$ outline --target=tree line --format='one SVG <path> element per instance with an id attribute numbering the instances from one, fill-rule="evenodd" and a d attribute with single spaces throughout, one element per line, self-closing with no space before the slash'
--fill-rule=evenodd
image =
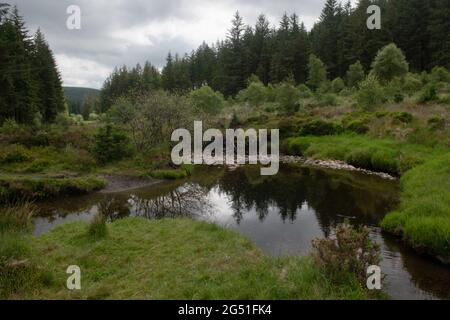
<path id="1" fill-rule="evenodd" d="M 107 108 L 115 97 L 143 87 L 154 87 L 182 93 L 207 85 L 228 97 L 234 96 L 247 86 L 247 80 L 254 74 L 266 85 L 279 83 L 291 77 L 298 84 L 307 82 L 308 64 L 312 53 L 326 65 L 327 76 L 330 80 L 344 76 L 351 65 L 359 61 L 364 69 L 369 70 L 374 57 L 381 48 L 393 42 L 403 51 L 409 63 L 409 69 L 414 72 L 428 71 L 437 66 L 450 67 L 450 8 L 448 0 L 360 0 L 355 8 L 348 2 L 343 4 L 335 0 L 327 0 L 320 17 L 311 30 L 307 31 L 304 24 L 295 13 L 291 15 L 284 14 L 277 28 L 272 28 L 266 16 L 261 14 L 258 18 L 255 26 L 245 25 L 240 14 L 236 12 L 226 39 L 211 45 L 204 43 L 191 53 L 182 55 L 168 53 L 166 64 L 160 74 L 156 68 L 147 62 L 144 70 L 140 66 L 130 69 L 125 67 L 115 70 L 105 83 L 102 98 L 102 107 Z M 369 30 L 366 25 L 368 17 L 367 8 L 374 3 L 381 8 L 382 30 Z"/>
<path id="2" fill-rule="evenodd" d="M 29 124 L 54 121 L 56 115 L 65 110 L 65 102 L 61 78 L 57 68 L 53 54 L 42 32 L 38 29 L 34 36 L 30 36 L 23 19 L 19 14 L 17 7 L 11 8 L 7 3 L 0 3 L 0 123 L 7 119 L 11 119 L 19 123 L 25 123 Z"/>

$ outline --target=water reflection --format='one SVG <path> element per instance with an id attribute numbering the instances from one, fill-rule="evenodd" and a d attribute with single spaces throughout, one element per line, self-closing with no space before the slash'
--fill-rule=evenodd
<path id="1" fill-rule="evenodd" d="M 376 226 L 382 217 L 397 204 L 399 193 L 398 182 L 352 172 L 307 168 L 300 165 L 281 166 L 279 175 L 262 177 L 257 166 L 242 167 L 232 171 L 222 168 L 198 168 L 193 177 L 187 180 L 165 183 L 133 191 L 114 194 L 96 194 L 83 197 L 71 198 L 40 204 L 41 216 L 35 220 L 35 234 L 40 234 L 61 223 L 73 220 L 89 219 L 99 212 L 111 221 L 129 216 L 141 216 L 151 219 L 189 217 L 211 221 L 234 229 L 248 236 L 258 246 L 269 255 L 305 254 L 311 249 L 311 239 L 328 235 L 336 224 L 346 220 L 355 225 Z M 372 236 L 382 247 L 383 262 L 382 267 L 390 284 L 387 292 L 395 298 L 424 299 L 439 298 L 450 298 L 450 270 L 415 254 L 381 232 L 375 227 Z"/>

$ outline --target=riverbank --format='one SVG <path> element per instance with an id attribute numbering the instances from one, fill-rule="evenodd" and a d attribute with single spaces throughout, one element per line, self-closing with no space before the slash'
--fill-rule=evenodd
<path id="1" fill-rule="evenodd" d="M 37 238 L 32 238 L 32 250 L 36 256 L 41 257 L 39 267 L 52 275 L 45 278 L 41 285 L 16 294 L 9 298 L 24 299 L 364 299 L 373 298 L 358 283 L 352 276 L 338 284 L 333 283 L 312 261 L 309 257 L 270 258 L 265 256 L 246 238 L 232 231 L 224 229 L 212 224 L 185 219 L 148 220 L 139 218 L 126 218 L 107 225 L 107 232 L 104 237 L 96 238 L 89 234 L 89 224 L 80 222 L 67 224 Z M 68 265 L 78 265 L 81 269 L 81 291 L 69 291 L 65 286 L 67 278 L 66 270 Z"/>
<path id="2" fill-rule="evenodd" d="M 401 204 L 397 210 L 387 215 L 381 224 L 384 230 L 400 237 L 417 251 L 434 257 L 445 264 L 450 264 L 450 152 L 442 147 L 434 148 L 421 145 L 403 143 L 387 139 L 374 139 L 366 136 L 352 135 L 343 135 L 339 136 L 307 137 L 296 137 L 287 139 L 283 146 L 286 154 L 307 156 L 316 159 L 334 159 L 344 161 L 352 165 L 365 169 L 385 172 L 401 176 L 402 189 Z"/>

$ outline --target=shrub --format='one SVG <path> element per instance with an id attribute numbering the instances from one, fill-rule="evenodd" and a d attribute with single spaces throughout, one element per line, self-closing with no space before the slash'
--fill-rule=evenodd
<path id="1" fill-rule="evenodd" d="M 0 159 L 0 163 L 6 164 L 15 163 L 20 163 L 25 162 L 31 159 L 31 157 L 30 153 L 27 148 L 26 148 L 21 145 L 15 144 L 4 147 L 2 151 L 1 149 Z"/>
<path id="2" fill-rule="evenodd" d="M 360 82 L 364 80 L 365 76 L 365 73 L 362 65 L 358 60 L 357 62 L 349 66 L 349 70 L 347 72 L 346 76 L 346 80 L 348 87 L 352 87 L 356 88 L 359 84 Z"/>
<path id="3" fill-rule="evenodd" d="M 442 67 L 434 67 L 431 73 L 431 78 L 433 81 L 440 82 L 450 82 L 450 73 L 446 68 Z"/>
<path id="4" fill-rule="evenodd" d="M 310 98 L 312 95 L 312 93 L 310 89 L 304 84 L 300 84 L 297 88 L 300 94 L 300 98 Z"/>
<path id="5" fill-rule="evenodd" d="M 267 92 L 266 88 L 262 82 L 258 81 L 254 81 L 248 84 L 250 85 L 245 89 L 240 92 L 238 96 L 238 99 L 242 101 L 248 102 L 253 106 L 259 106 L 263 104 L 267 101 Z"/>
<path id="6" fill-rule="evenodd" d="M 331 135 L 339 133 L 341 131 L 341 127 L 337 124 L 333 122 L 329 122 L 319 119 L 317 120 L 313 120 L 308 122 L 301 125 L 301 128 L 299 133 L 304 136 L 309 135 L 320 136 Z"/>
<path id="7" fill-rule="evenodd" d="M 336 95 L 332 93 L 326 93 L 322 94 L 318 93 L 317 95 L 316 93 L 316 99 L 319 106 L 335 106 L 338 104 L 338 100 Z"/>
<path id="8" fill-rule="evenodd" d="M 376 77 L 370 74 L 360 85 L 360 89 L 357 93 L 357 101 L 361 108 L 364 110 L 370 111 L 381 104 L 383 99 L 383 91 Z"/>
<path id="9" fill-rule="evenodd" d="M 422 83 L 419 77 L 413 74 L 409 73 L 408 73 L 406 77 L 403 80 L 403 84 L 402 89 L 409 95 L 411 95 L 418 91 L 422 87 Z"/>
<path id="10" fill-rule="evenodd" d="M 345 87 L 344 81 L 339 77 L 335 79 L 334 79 L 331 84 L 331 90 L 335 93 L 340 93 Z"/>
<path id="11" fill-rule="evenodd" d="M 98 121 L 100 117 L 97 113 L 90 113 L 88 119 L 90 121 Z"/>
<path id="12" fill-rule="evenodd" d="M 291 83 L 285 82 L 277 86 L 276 102 L 280 105 L 281 111 L 285 114 L 292 114 L 298 111 L 300 107 L 300 103 L 299 101 L 300 97 L 300 93 Z"/>
<path id="13" fill-rule="evenodd" d="M 418 102 L 421 103 L 423 103 L 435 101 L 438 99 L 437 88 L 435 83 L 428 83 L 421 92 L 419 98 Z"/>
<path id="14" fill-rule="evenodd" d="M 367 270 L 370 265 L 379 265 L 381 260 L 380 255 L 380 247 L 372 241 L 370 237 L 370 229 L 365 227 L 356 229 L 348 224 L 340 224 L 335 229 L 332 236 L 326 239 L 313 240 L 313 250 L 312 254 L 315 261 L 334 281 L 341 282 L 347 278 L 349 273 L 355 275 L 362 285 L 365 286 L 367 277 Z"/>
<path id="15" fill-rule="evenodd" d="M 311 54 L 309 58 L 308 69 L 308 78 L 307 82 L 308 86 L 315 90 L 318 89 L 327 78 L 327 73 L 326 68 L 323 62 L 316 56 L 312 54 Z"/>
<path id="16" fill-rule="evenodd" d="M 359 120 L 355 120 L 350 122 L 345 126 L 345 130 L 359 134 L 363 134 L 367 133 L 370 129 L 367 124 L 367 121 Z"/>
<path id="17" fill-rule="evenodd" d="M 392 115 L 391 115 L 393 119 L 406 124 L 411 123 L 413 120 L 413 116 L 411 113 L 405 112 L 394 112 L 396 113 L 392 113 Z"/>
<path id="18" fill-rule="evenodd" d="M 194 107 L 194 110 L 198 113 L 204 113 L 212 115 L 216 115 L 220 113 L 223 107 L 224 103 L 224 98 L 222 94 L 218 92 L 214 92 L 212 88 L 208 86 L 203 86 L 202 88 L 192 91 L 190 95 L 190 99 Z"/>
<path id="19" fill-rule="evenodd" d="M 111 161 L 121 160 L 126 156 L 130 154 L 129 140 L 127 136 L 122 132 L 115 127 L 111 125 L 106 125 L 108 126 L 100 128 L 98 132 L 95 136 L 95 145 L 93 149 L 93 153 L 98 161 L 103 164 L 107 163 Z"/>
<path id="20" fill-rule="evenodd" d="M 381 81 L 385 83 L 389 82 L 396 77 L 403 77 L 408 73 L 409 67 L 405 57 L 402 51 L 393 43 L 391 43 L 380 50 L 374 60 L 372 64 L 372 73 Z"/>
<path id="21" fill-rule="evenodd" d="M 64 113 L 59 113 L 55 118 L 55 124 L 59 125 L 63 127 L 68 127 L 68 126 L 73 124 L 74 122 L 73 118 L 71 118 L 68 114 Z"/>
<path id="22" fill-rule="evenodd" d="M 437 117 L 433 117 L 428 120 L 428 125 L 431 130 L 441 130 L 445 129 L 446 124 L 446 120 L 444 118 L 436 116 Z"/>

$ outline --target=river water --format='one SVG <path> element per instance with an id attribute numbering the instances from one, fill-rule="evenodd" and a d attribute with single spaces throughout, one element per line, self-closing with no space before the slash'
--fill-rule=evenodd
<path id="1" fill-rule="evenodd" d="M 450 299 L 450 268 L 441 265 L 428 258 L 420 256 L 391 236 L 384 234 L 377 226 L 380 220 L 398 204 L 400 186 L 398 182 L 357 172 L 305 167 L 299 164 L 281 165 L 279 175 L 264 178 L 256 166 L 247 166 L 234 169 L 218 167 L 202 167 L 197 169 L 191 178 L 182 181 L 166 182 L 130 191 L 108 194 L 97 193 L 86 196 L 65 198 L 39 204 L 40 216 L 35 218 L 34 234 L 39 235 L 63 223 L 76 220 L 88 220 L 100 213 L 108 216 L 110 221 L 129 216 L 141 216 L 151 219 L 185 217 L 209 221 L 237 231 L 247 236 L 268 255 L 305 255 L 311 250 L 311 240 L 329 235 L 336 224 L 346 221 L 356 226 L 363 225 L 371 227 L 371 237 L 381 245 L 382 257 L 381 269 L 386 276 L 385 290 L 393 299 Z"/>

